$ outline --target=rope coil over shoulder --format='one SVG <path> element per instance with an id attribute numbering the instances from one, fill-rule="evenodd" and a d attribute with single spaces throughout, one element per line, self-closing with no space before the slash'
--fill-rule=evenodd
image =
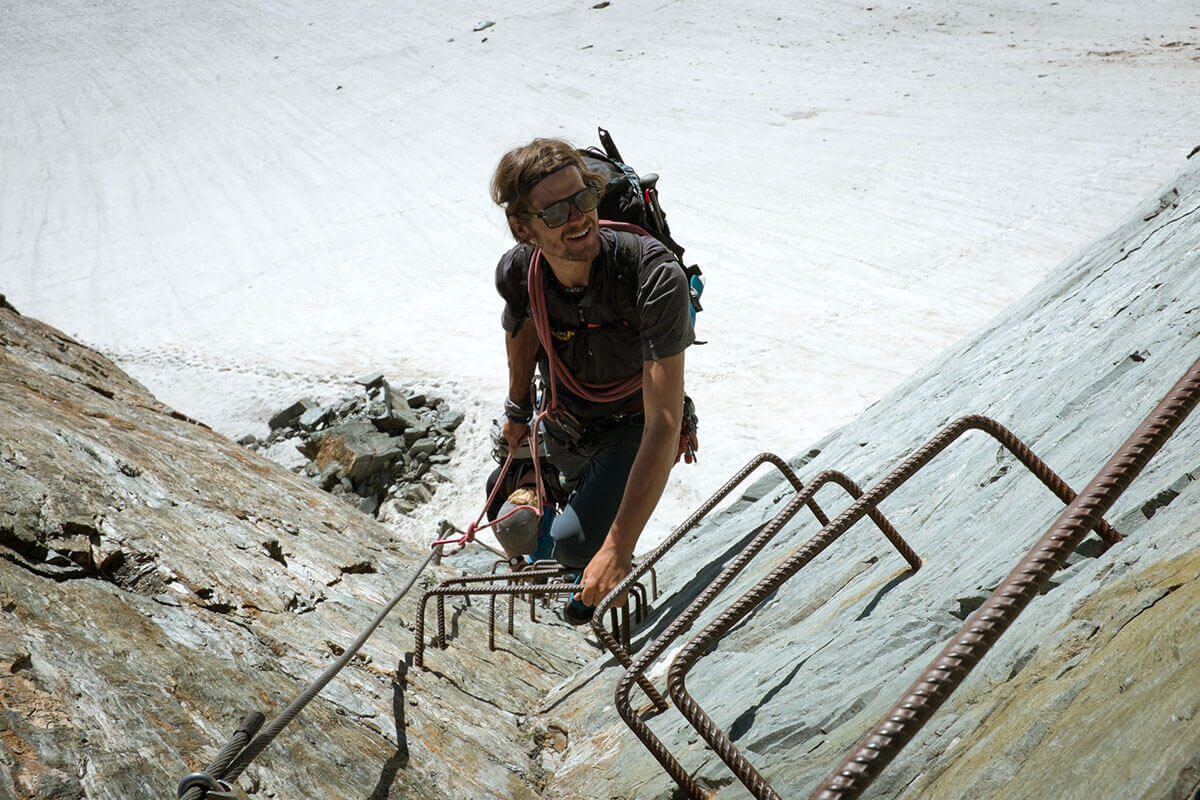
<path id="1" fill-rule="evenodd" d="M 562 408 L 557 395 L 557 387 L 560 383 L 575 395 L 588 402 L 604 403 L 625 399 L 642 388 L 642 375 L 640 371 L 626 379 L 604 384 L 594 384 L 579 379 L 561 365 L 552 344 L 552 337 L 545 297 L 542 267 L 542 253 L 540 247 L 532 253 L 527 272 L 527 285 L 532 319 L 539 342 L 547 357 L 550 369 L 550 399 L 546 407 L 529 423 L 531 451 L 537 454 L 539 430 L 544 419 L 557 419 Z M 494 526 L 522 510 L 531 510 L 541 519 L 545 502 L 540 459 L 535 457 L 533 461 L 537 494 L 537 505 L 520 504 L 491 522 L 482 523 L 487 509 L 491 506 L 513 459 L 510 453 L 480 514 L 466 529 L 461 536 L 437 540 L 433 546 L 446 545 L 452 547 L 444 554 L 452 555 L 462 550 L 466 544 L 473 541 L 477 532 Z M 600 220 L 601 227 L 649 236 L 641 227 L 626 222 Z"/>
<path id="2" fill-rule="evenodd" d="M 642 388 L 642 375 L 640 371 L 625 379 L 609 383 L 595 384 L 578 379 L 560 364 L 552 344 L 552 336 L 545 299 L 545 292 L 542 276 L 542 253 L 539 247 L 531 256 L 527 274 L 527 285 L 529 294 L 531 314 L 539 341 L 547 356 L 551 374 L 550 381 L 551 400 L 548 409 L 553 415 L 558 413 L 557 385 L 560 383 L 577 396 L 589 402 L 604 403 L 620 400 L 630 396 Z M 615 221 L 601 220 L 599 224 L 604 228 L 635 233 L 650 236 L 645 230 L 633 224 Z"/>
<path id="3" fill-rule="evenodd" d="M 547 357 L 550 370 L 550 401 L 545 412 L 538 417 L 531 430 L 531 443 L 536 450 L 537 427 L 545 415 L 555 420 L 561 410 L 557 395 L 557 387 L 560 383 L 578 397 L 588 402 L 605 403 L 617 401 L 630 397 L 643 387 L 643 374 L 640 370 L 628 378 L 608 383 L 590 383 L 579 379 L 561 365 L 555 352 L 545 297 L 542 268 L 542 254 L 540 248 L 531 255 L 526 281 L 530 302 L 531 315 L 539 342 Z M 681 430 L 679 450 L 676 460 L 685 456 L 687 463 L 695 462 L 698 445 L 694 429 L 689 430 L 685 427 Z M 651 236 L 646 230 L 634 224 L 620 221 L 600 220 L 599 225 L 603 228 Z"/>

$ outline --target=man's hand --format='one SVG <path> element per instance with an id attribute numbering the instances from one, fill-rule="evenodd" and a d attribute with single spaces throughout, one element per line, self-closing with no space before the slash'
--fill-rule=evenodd
<path id="1" fill-rule="evenodd" d="M 631 558 L 622 556 L 606 542 L 588 564 L 583 573 L 581 582 L 582 586 L 579 596 L 582 603 L 589 606 L 595 606 L 628 576 L 632 570 Z M 619 598 L 618 606 L 624 602 L 624 598 Z"/>
<path id="2" fill-rule="evenodd" d="M 502 432 L 504 437 L 508 445 L 510 453 L 514 453 L 530 432 L 530 428 L 528 424 L 514 422 L 506 417 Z"/>

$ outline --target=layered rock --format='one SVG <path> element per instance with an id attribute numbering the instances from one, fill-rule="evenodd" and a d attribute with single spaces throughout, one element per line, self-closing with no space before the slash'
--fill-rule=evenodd
<path id="1" fill-rule="evenodd" d="M 271 718 L 346 647 L 424 558 L 381 525 L 301 477 L 168 410 L 104 357 L 0 303 L 0 798 L 108 798 L 115 800 L 171 797 L 181 776 L 207 764 L 247 711 L 261 710 Z M 575 632 L 545 625 L 531 644 L 528 624 L 489 653 L 479 604 L 450 603 L 455 645 L 428 657 L 436 672 L 405 671 L 419 591 L 449 572 L 432 568 L 354 660 L 248 770 L 242 784 L 257 797 L 400 798 L 537 797 L 557 753 L 544 726 L 529 715 L 539 698 L 583 659 Z"/>

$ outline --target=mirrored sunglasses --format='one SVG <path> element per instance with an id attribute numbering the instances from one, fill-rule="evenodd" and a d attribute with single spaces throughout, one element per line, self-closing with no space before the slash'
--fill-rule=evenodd
<path id="1" fill-rule="evenodd" d="M 570 218 L 570 206 L 573 205 L 581 214 L 585 214 L 597 208 L 600 202 L 601 196 L 600 187 L 589 185 L 570 197 L 553 203 L 538 212 L 532 212 L 522 215 L 528 219 L 536 218 L 541 219 L 548 229 L 558 228 L 565 224 Z"/>

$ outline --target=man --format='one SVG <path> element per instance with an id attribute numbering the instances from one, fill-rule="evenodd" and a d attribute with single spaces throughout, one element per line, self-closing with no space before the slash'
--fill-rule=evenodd
<path id="1" fill-rule="evenodd" d="M 600 228 L 597 210 L 603 188 L 603 177 L 590 172 L 573 147 L 557 139 L 537 139 L 502 156 L 492 181 L 492 199 L 505 210 L 511 232 L 519 244 L 500 259 L 496 275 L 497 287 L 506 304 L 502 317 L 510 376 L 503 436 L 514 450 L 530 432 L 532 381 L 536 364 L 557 406 L 539 433 L 545 440 L 548 459 L 567 494 L 566 503 L 552 522 L 553 557 L 565 566 L 582 568 L 580 591 L 564 611 L 569 621 L 579 624 L 590 618 L 592 608 L 630 573 L 634 547 L 661 496 L 670 470 L 678 457 L 684 402 L 684 350 L 694 341 L 687 278 L 673 254 L 651 237 Z M 538 306 L 545 310 L 544 348 L 532 316 Z M 527 286 L 531 258 L 541 265 L 540 286 Z"/>

